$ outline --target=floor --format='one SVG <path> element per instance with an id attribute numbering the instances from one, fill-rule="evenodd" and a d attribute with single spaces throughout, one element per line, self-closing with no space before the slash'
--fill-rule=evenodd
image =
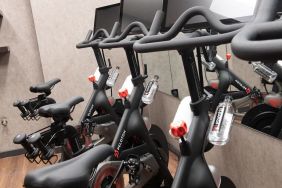
<path id="1" fill-rule="evenodd" d="M 22 186 L 23 180 L 25 175 L 29 170 L 37 168 L 45 165 L 41 164 L 40 165 L 29 163 L 28 160 L 22 155 L 20 156 L 12 157 L 8 158 L 0 159 L 0 187 L 7 188 L 22 188 Z M 169 169 L 174 176 L 176 169 L 178 161 L 178 160 L 177 156 L 170 152 L 170 156 Z"/>

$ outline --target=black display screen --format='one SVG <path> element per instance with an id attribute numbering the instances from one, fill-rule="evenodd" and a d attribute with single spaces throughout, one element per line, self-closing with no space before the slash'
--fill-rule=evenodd
<path id="1" fill-rule="evenodd" d="M 170 28 L 175 22 L 183 12 L 190 8 L 197 6 L 202 6 L 208 8 L 212 11 L 215 12 L 220 20 L 225 23 L 241 22 L 245 22 L 251 19 L 255 12 L 258 6 L 260 0 L 168 0 L 167 4 L 167 8 L 165 26 L 166 30 Z M 203 28 L 207 26 L 206 19 L 201 16 L 195 16 L 187 22 L 186 29 Z"/>
<path id="2" fill-rule="evenodd" d="M 110 5 L 109 6 L 101 7 L 96 9 L 94 25 L 94 32 L 102 28 L 108 31 L 109 35 L 110 34 L 113 27 L 114 23 L 119 21 L 120 11 L 120 3 L 116 4 Z"/>
<path id="3" fill-rule="evenodd" d="M 144 24 L 148 30 L 150 29 L 152 22 L 157 11 L 158 10 L 164 10 L 164 1 L 167 1 L 165 0 L 122 0 L 121 3 L 121 21 L 120 19 L 121 27 L 121 31 L 122 31 L 131 23 L 135 21 L 138 21 Z M 138 33 L 139 31 L 134 29 L 134 33 Z"/>

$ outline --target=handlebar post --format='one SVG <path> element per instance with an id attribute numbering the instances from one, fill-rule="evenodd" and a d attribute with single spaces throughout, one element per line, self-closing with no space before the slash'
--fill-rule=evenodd
<path id="1" fill-rule="evenodd" d="M 200 82 L 196 65 L 194 56 L 193 49 L 188 49 L 184 50 L 180 50 L 179 52 L 182 58 L 182 60 L 189 89 L 191 97 L 192 103 L 199 101 L 202 98 L 203 94 L 200 84 Z"/>
<path id="2" fill-rule="evenodd" d="M 94 48 L 92 48 L 96 57 L 98 66 L 100 67 L 98 68 L 102 68 L 106 67 L 106 65 L 101 52 L 100 49 Z"/>
<path id="3" fill-rule="evenodd" d="M 128 64 L 130 68 L 130 73 L 131 71 L 132 78 L 136 78 L 139 74 L 140 76 L 140 70 L 138 69 L 137 60 L 134 52 L 132 48 L 124 48 L 125 50 L 128 61 Z"/>

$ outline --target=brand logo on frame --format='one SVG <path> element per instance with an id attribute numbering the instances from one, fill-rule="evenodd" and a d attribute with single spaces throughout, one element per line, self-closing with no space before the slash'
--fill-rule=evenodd
<path id="1" fill-rule="evenodd" d="M 92 112 L 94 108 L 94 105 L 92 104 L 88 112 L 87 116 L 92 116 Z"/>
<path id="2" fill-rule="evenodd" d="M 114 156 L 117 158 L 119 157 L 120 150 L 125 138 L 126 134 L 126 130 L 124 130 L 122 134 L 117 147 L 114 152 Z"/>

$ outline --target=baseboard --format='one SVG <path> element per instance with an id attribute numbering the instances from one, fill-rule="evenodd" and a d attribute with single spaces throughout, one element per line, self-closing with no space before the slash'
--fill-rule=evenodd
<path id="1" fill-rule="evenodd" d="M 3 158 L 16 156 L 20 155 L 25 154 L 25 151 L 22 147 L 21 149 L 17 149 L 9 151 L 1 152 L 0 153 L 0 159 Z"/>
<path id="2" fill-rule="evenodd" d="M 21 149 L 17 149 L 9 151 L 1 152 L 0 153 L 0 159 L 3 158 L 16 156 L 20 155 L 25 154 L 25 151 L 22 147 Z M 179 157 L 180 155 L 179 149 L 174 146 L 171 144 L 169 144 L 169 150 Z M 57 152 L 61 149 L 59 146 L 57 149 L 56 147 L 56 152 Z"/>

